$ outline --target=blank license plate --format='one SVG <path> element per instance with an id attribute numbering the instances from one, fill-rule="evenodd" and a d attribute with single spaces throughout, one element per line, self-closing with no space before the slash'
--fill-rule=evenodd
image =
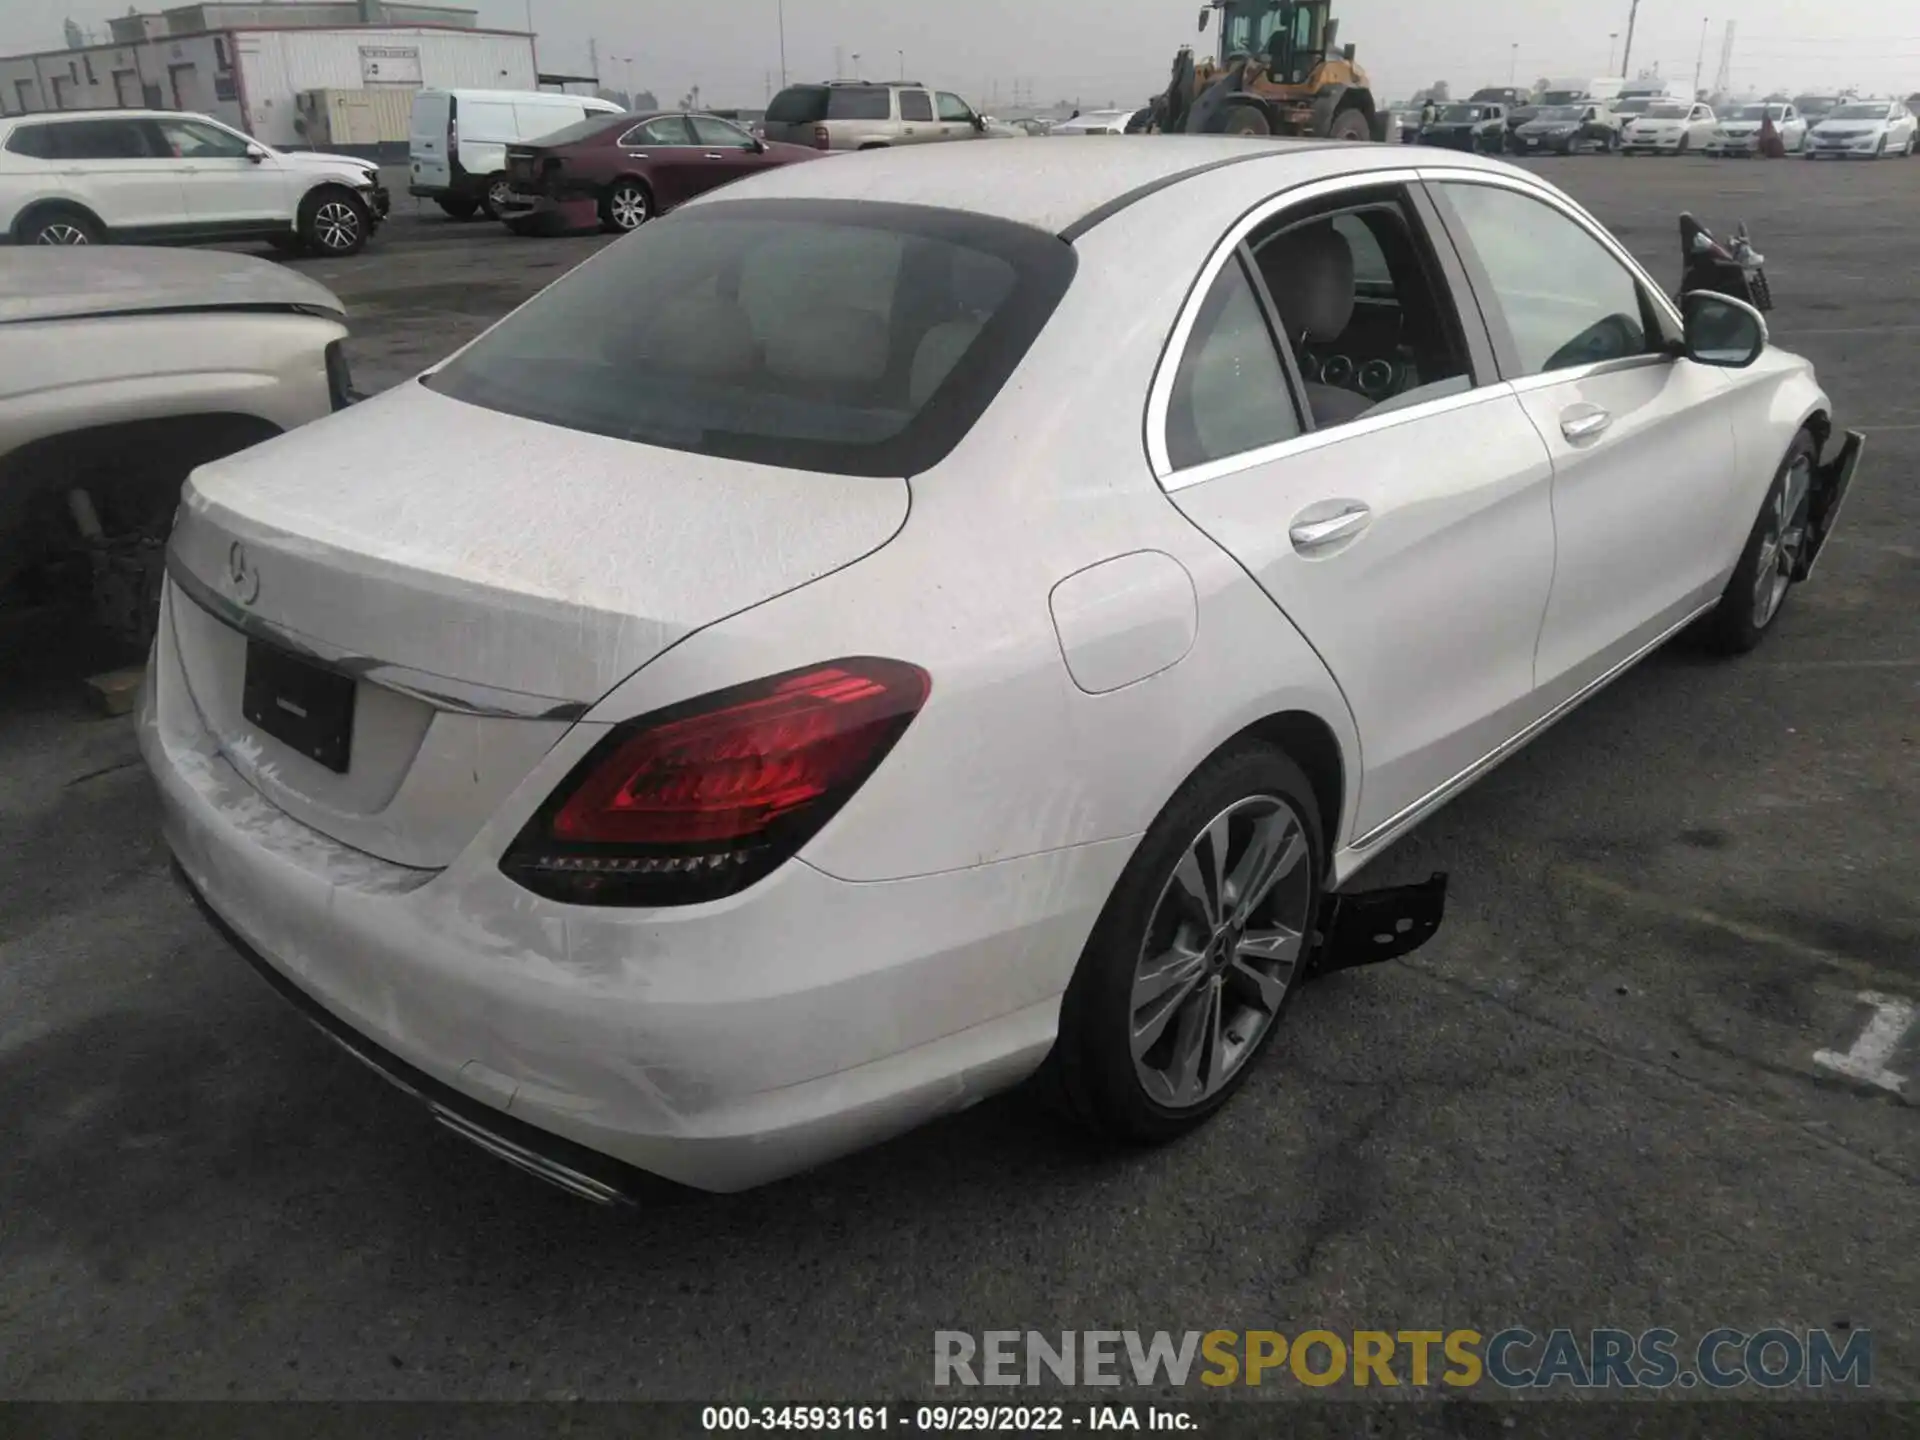
<path id="1" fill-rule="evenodd" d="M 349 770 L 356 691 L 356 680 L 258 641 L 248 641 L 242 711 L 249 722 L 332 771 L 344 774 Z"/>

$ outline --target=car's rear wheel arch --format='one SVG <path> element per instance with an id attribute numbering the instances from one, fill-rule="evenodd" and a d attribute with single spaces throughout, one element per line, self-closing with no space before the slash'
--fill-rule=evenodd
<path id="1" fill-rule="evenodd" d="M 1345 802 L 1346 766 L 1338 737 L 1324 719 L 1307 711 L 1293 710 L 1275 713 L 1253 724 L 1222 746 L 1222 751 L 1251 739 L 1267 744 L 1287 755 L 1303 771 L 1313 791 L 1329 855 L 1337 848 Z"/>
<path id="2" fill-rule="evenodd" d="M 91 235 L 96 241 L 106 238 L 108 229 L 95 213 L 85 206 L 74 201 L 43 201 L 28 207 L 16 220 L 13 233 L 16 241 L 26 243 L 48 221 L 57 218 L 71 218 L 90 231 Z"/>

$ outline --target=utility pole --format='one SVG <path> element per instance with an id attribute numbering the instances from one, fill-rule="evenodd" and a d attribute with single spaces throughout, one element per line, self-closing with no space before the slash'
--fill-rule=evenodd
<path id="1" fill-rule="evenodd" d="M 596 37 L 589 37 L 589 70 L 593 77 L 596 87 L 602 83 L 600 73 L 600 64 Z"/>
<path id="2" fill-rule="evenodd" d="M 1710 21 L 1709 17 L 1703 17 L 1700 41 L 1692 90 L 1692 98 L 1699 99 L 1701 78 L 1704 68 L 1704 58 L 1707 41 L 1708 28 Z"/>
<path id="3" fill-rule="evenodd" d="M 786 46 L 784 26 L 784 0 L 777 0 L 777 12 L 780 56 L 780 73 L 782 89 L 786 88 L 788 81 Z"/>
<path id="4" fill-rule="evenodd" d="M 1517 61 L 1519 46 L 1516 42 L 1511 45 L 1510 58 L 1509 89 L 1517 83 Z"/>
<path id="5" fill-rule="evenodd" d="M 1614 64 L 1618 51 L 1618 32 L 1610 32 L 1609 39 L 1609 58 L 1607 72 L 1608 76 L 1614 74 Z"/>
<path id="6" fill-rule="evenodd" d="M 904 59 L 904 49 L 897 50 L 897 54 L 899 61 L 899 81 L 903 84 L 905 83 L 906 71 Z"/>
<path id="7" fill-rule="evenodd" d="M 1623 79 L 1631 78 L 1630 60 L 1635 28 L 1640 0 L 1632 0 L 1624 50 L 1621 61 L 1621 75 Z"/>

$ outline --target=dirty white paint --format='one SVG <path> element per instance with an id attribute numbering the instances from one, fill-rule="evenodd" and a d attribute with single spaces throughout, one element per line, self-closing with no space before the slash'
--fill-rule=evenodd
<path id="1" fill-rule="evenodd" d="M 1920 1007 L 1905 999 L 1874 992 L 1861 992 L 1855 997 L 1862 1003 L 1874 1007 L 1875 1013 L 1849 1051 L 1820 1050 L 1812 1057 L 1816 1065 L 1896 1093 L 1903 1091 L 1907 1078 L 1889 1069 L 1888 1064 L 1905 1036 L 1920 1016 Z"/>

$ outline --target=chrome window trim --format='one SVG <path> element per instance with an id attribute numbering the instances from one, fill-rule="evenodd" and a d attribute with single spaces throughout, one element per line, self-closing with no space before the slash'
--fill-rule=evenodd
<path id="1" fill-rule="evenodd" d="M 1685 323 L 1671 300 L 1639 264 L 1588 212 L 1571 200 L 1520 175 L 1475 167 L 1422 164 L 1418 167 L 1356 172 L 1300 185 L 1277 194 L 1246 213 L 1216 245 L 1184 303 L 1150 386 L 1146 425 L 1147 455 L 1156 478 L 1169 493 L 1316 448 L 1345 436 L 1368 434 L 1505 395 L 1515 395 L 1600 374 L 1671 362 L 1671 356 L 1649 353 L 1500 382 L 1379 416 L 1317 430 L 1247 452 L 1180 469 L 1173 466 L 1166 438 L 1173 389 L 1202 306 L 1224 267 L 1251 233 L 1290 209 L 1349 192 L 1391 185 L 1411 186 L 1432 183 L 1477 183 L 1513 191 L 1548 205 L 1587 233 L 1623 266 L 1679 330 Z"/>
<path id="2" fill-rule="evenodd" d="M 1286 210 L 1349 191 L 1418 183 L 1419 172 L 1408 167 L 1354 173 L 1306 183 L 1277 193 L 1242 216 L 1215 245 L 1185 301 L 1158 364 L 1149 391 L 1146 425 L 1148 457 L 1155 476 L 1169 489 L 1179 488 L 1169 482 L 1176 473 L 1165 438 L 1173 388 L 1200 312 L 1221 271 L 1251 233 Z M 1244 456 L 1217 460 L 1189 470 L 1210 470 L 1223 465 L 1231 469 L 1246 468 Z M 1307 436 L 1280 443 L 1288 446 Z M 1179 485 L 1196 483 L 1183 477 Z"/>
<path id="3" fill-rule="evenodd" d="M 1513 387 L 1507 382 L 1498 382 L 1385 413 L 1308 432 L 1249 451 L 1186 468 L 1162 477 L 1163 488 L 1170 494 L 1347 440 L 1377 433 L 1406 424 L 1513 396 Z"/>
<path id="4" fill-rule="evenodd" d="M 1547 204 L 1584 230 L 1628 270 L 1651 295 L 1655 302 L 1675 325 L 1684 328 L 1683 319 L 1671 299 L 1626 249 L 1606 231 L 1592 215 L 1569 198 L 1534 184 L 1519 176 L 1463 167 L 1423 168 L 1419 172 L 1422 182 L 1438 184 L 1473 183 L 1511 190 Z"/>

